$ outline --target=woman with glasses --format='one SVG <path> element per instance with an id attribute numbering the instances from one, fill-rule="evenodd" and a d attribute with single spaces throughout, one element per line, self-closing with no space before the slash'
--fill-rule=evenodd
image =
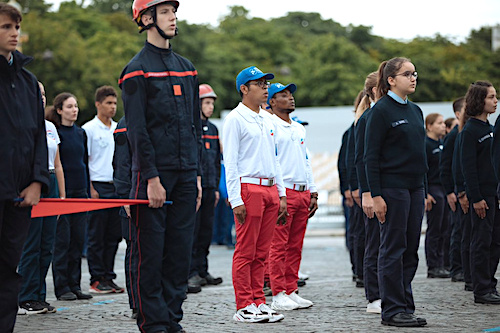
<path id="1" fill-rule="evenodd" d="M 499 261 L 500 251 L 500 210 L 498 204 L 497 187 L 498 183 L 495 173 L 494 165 L 498 166 L 497 160 L 498 148 L 493 141 L 493 129 L 487 118 L 496 111 L 497 103 L 496 90 L 489 81 L 477 81 L 470 86 L 466 95 L 465 113 L 470 117 L 462 131 L 460 145 L 462 170 L 465 180 L 467 196 L 470 204 L 471 222 L 472 227 L 470 249 L 471 273 L 475 303 L 490 304 L 500 304 L 500 297 L 496 288 L 497 281 L 495 275 Z M 491 152 L 493 152 L 494 161 L 492 157 Z"/>
<path id="2" fill-rule="evenodd" d="M 373 210 L 380 223 L 380 243 L 378 272 L 380 292 L 382 303 L 382 324 L 403 327 L 414 327 L 427 325 L 427 320 L 414 316 L 415 307 L 411 286 L 418 264 L 418 250 L 424 206 L 425 189 L 424 182 L 427 169 L 425 147 L 425 132 L 422 111 L 418 106 L 408 100 L 408 95 L 414 92 L 417 84 L 417 73 L 414 66 L 409 59 L 399 57 L 382 62 L 378 70 L 377 95 L 380 99 L 373 107 L 367 123 L 365 136 L 365 154 L 367 179 L 373 202 Z"/>

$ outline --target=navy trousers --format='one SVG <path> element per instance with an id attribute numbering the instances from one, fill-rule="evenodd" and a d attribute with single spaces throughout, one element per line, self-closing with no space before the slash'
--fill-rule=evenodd
<path id="1" fill-rule="evenodd" d="M 232 210 L 229 205 L 226 201 L 226 199 L 221 197 L 215 209 L 213 229 L 212 242 L 219 245 L 227 245 L 229 246 L 234 245 L 235 242 L 233 238 L 232 231 L 234 223 L 234 216 Z"/>
<path id="2" fill-rule="evenodd" d="M 447 206 L 448 211 L 451 230 L 450 247 L 450 259 L 451 269 L 450 271 L 452 277 L 458 274 L 463 273 L 462 263 L 461 246 L 462 236 L 461 209 L 460 205 L 457 201 L 456 211 L 454 212 Z"/>
<path id="3" fill-rule="evenodd" d="M 473 208 L 473 204 L 470 205 L 472 226 L 471 243 L 470 251 L 471 259 L 471 264 L 472 280 L 474 287 L 474 294 L 479 296 L 496 291 L 497 280 L 494 276 L 496 272 L 499 261 L 500 253 L 500 210 L 498 204 L 498 198 L 494 196 L 484 198 L 489 208 L 486 212 L 486 218 L 480 219 Z"/>
<path id="4" fill-rule="evenodd" d="M 370 302 L 380 299 L 380 295 L 378 277 L 378 261 L 380 241 L 380 225 L 376 217 L 369 219 L 363 212 L 365 231 L 365 240 L 364 265 L 364 280 L 366 299 Z"/>
<path id="5" fill-rule="evenodd" d="M 346 220 L 347 243 L 347 247 L 349 251 L 350 258 L 352 271 L 354 275 L 357 275 L 356 263 L 355 248 L 355 223 L 353 223 L 353 219 L 355 218 L 355 205 L 354 203 L 353 207 L 348 207 L 348 220 Z"/>
<path id="6" fill-rule="evenodd" d="M 130 309 L 137 309 L 138 305 L 137 304 L 137 261 L 138 255 L 136 237 L 136 229 L 135 225 L 127 215 L 123 207 L 120 210 L 120 214 L 122 226 L 122 236 L 125 240 L 127 246 L 126 250 L 124 268 L 125 270 L 126 286 L 129 302 Z"/>
<path id="7" fill-rule="evenodd" d="M 107 209 L 92 211 L 89 216 L 87 231 L 88 238 L 87 259 L 91 277 L 90 285 L 96 281 L 104 281 L 116 279 L 114 268 L 115 256 L 122 238 L 121 223 L 121 219 L 119 213 L 120 207 Z M 100 182 L 92 182 L 94 189 L 99 193 L 99 197 L 103 199 L 108 199 L 117 198 L 113 184 Z"/>
<path id="8" fill-rule="evenodd" d="M 57 223 L 56 234 L 56 239 L 54 245 L 54 251 L 52 268 L 56 298 L 67 292 L 81 290 L 80 281 L 81 283 L 81 262 L 87 217 L 87 212 L 83 213 L 69 214 L 60 216 Z M 68 198 L 87 198 L 87 193 L 86 189 L 76 190 L 67 189 L 66 194 Z"/>
<path id="9" fill-rule="evenodd" d="M 170 332 L 176 332 L 182 329 L 179 323 L 183 317 L 182 304 L 185 298 L 187 287 L 187 282 L 190 266 L 195 220 L 197 188 L 196 183 L 196 170 L 190 171 L 170 171 L 160 172 L 160 180 L 167 193 L 167 200 L 173 200 L 173 205 L 155 209 L 150 208 L 146 205 L 133 206 L 131 211 L 133 220 L 136 224 L 138 255 L 137 265 L 138 327 L 141 332 L 155 332 L 164 330 Z M 141 179 L 138 173 L 133 173 L 132 184 L 139 184 L 132 191 L 132 195 L 139 199 L 147 199 L 147 180 Z"/>
<path id="10" fill-rule="evenodd" d="M 411 285 L 417 269 L 419 259 L 417 251 L 418 251 L 424 207 L 424 188 L 410 189 L 386 188 L 382 190 L 382 195 L 387 205 L 386 221 L 381 226 L 381 230 L 378 271 L 382 306 L 382 320 L 388 320 L 399 312 L 414 313 L 415 307 Z"/>
<path id="11" fill-rule="evenodd" d="M 45 282 L 49 267 L 52 261 L 57 223 L 57 216 L 44 217 L 31 219 L 28 236 L 24 245 L 23 252 L 19 265 L 18 271 L 22 278 L 22 283 L 19 295 L 19 304 L 29 301 L 46 301 L 46 282 Z M 55 174 L 51 173 L 49 180 L 49 192 L 41 197 L 46 198 L 59 198 L 58 184 Z"/>
<path id="12" fill-rule="evenodd" d="M 21 282 L 21 277 L 17 272 L 17 267 L 21 257 L 24 243 L 29 231 L 31 208 L 22 208 L 16 207 L 12 201 L 0 201 L 0 332 L 12 332 L 14 328 L 18 306 L 18 295 Z"/>
<path id="13" fill-rule="evenodd" d="M 429 188 L 429 193 L 433 196 L 436 201 L 436 203 L 432 205 L 432 209 L 427 212 L 427 227 L 425 239 L 425 249 L 427 265 L 428 269 L 441 268 L 445 266 L 445 261 L 444 257 L 445 249 L 445 240 L 447 229 L 448 221 L 445 221 L 445 211 L 447 208 L 447 200 L 442 186 L 430 185 Z"/>
<path id="14" fill-rule="evenodd" d="M 472 284 L 471 265 L 471 261 L 470 250 L 472 229 L 471 214 L 470 209 L 467 214 L 464 214 L 460 206 L 459 208 L 460 212 L 459 211 L 462 229 L 461 250 L 462 265 L 464 276 L 464 281 L 468 284 Z"/>
<path id="15" fill-rule="evenodd" d="M 353 208 L 350 222 L 353 228 L 353 240 L 355 267 L 355 273 L 359 279 L 363 280 L 364 268 L 365 241 L 365 232 L 364 213 L 361 207 L 355 203 Z"/>
<path id="16" fill-rule="evenodd" d="M 196 221 L 194 233 L 192 254 L 191 267 L 189 277 L 191 277 L 197 274 L 205 278 L 208 274 L 208 255 L 213 231 L 213 227 L 215 206 L 215 188 L 203 188 L 201 205 L 196 215 Z"/>

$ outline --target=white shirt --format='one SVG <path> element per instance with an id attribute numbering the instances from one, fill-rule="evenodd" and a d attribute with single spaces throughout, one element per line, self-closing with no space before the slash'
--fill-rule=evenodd
<path id="1" fill-rule="evenodd" d="M 223 146 L 223 152 L 226 175 L 226 181 L 228 192 L 228 198 L 232 208 L 243 205 L 244 203 L 241 197 L 241 186 L 240 177 L 269 178 L 275 178 L 279 195 L 281 198 L 287 194 L 283 184 L 282 176 L 279 162 L 276 155 L 276 129 L 270 117 L 266 115 L 266 111 L 262 110 L 258 113 L 254 112 L 243 104 L 239 103 L 237 107 L 231 111 L 225 119 L 222 132 Z"/>
<path id="2" fill-rule="evenodd" d="M 276 127 L 279 134 L 276 138 L 277 142 L 277 153 L 281 168 L 284 183 L 295 184 L 307 184 L 309 189 L 312 193 L 317 192 L 312 173 L 311 164 L 306 146 L 306 131 L 304 126 L 295 121 L 288 123 L 277 116 L 273 114 L 272 119 Z"/>
<path id="3" fill-rule="evenodd" d="M 57 131 L 55 126 L 52 122 L 45 120 L 46 133 L 48 153 L 48 166 L 49 170 L 51 170 L 55 169 L 55 159 L 58 147 L 60 143 L 60 139 Z"/>
<path id="4" fill-rule="evenodd" d="M 88 152 L 89 158 L 88 163 L 89 167 L 90 181 L 95 181 L 108 182 L 113 181 L 113 168 L 112 163 L 115 145 L 113 133 L 116 128 L 117 124 L 115 121 L 111 120 L 111 126 L 107 127 L 96 115 L 96 117 L 82 126 L 86 133 L 87 137 Z"/>

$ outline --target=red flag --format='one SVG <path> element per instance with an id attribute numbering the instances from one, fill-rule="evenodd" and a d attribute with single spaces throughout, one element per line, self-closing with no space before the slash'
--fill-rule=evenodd
<path id="1" fill-rule="evenodd" d="M 148 204 L 149 200 L 119 199 L 95 199 L 73 198 L 62 199 L 54 198 L 42 198 L 38 205 L 32 207 L 31 218 L 50 216 L 68 214 L 91 211 L 116 207 L 127 205 Z M 164 203 L 167 204 L 172 204 L 171 200 Z"/>

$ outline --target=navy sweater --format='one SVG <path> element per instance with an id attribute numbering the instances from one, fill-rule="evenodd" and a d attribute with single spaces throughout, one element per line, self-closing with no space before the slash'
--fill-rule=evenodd
<path id="1" fill-rule="evenodd" d="M 492 161 L 495 172 L 497 179 L 499 179 L 500 181 L 500 117 L 497 117 L 494 128 L 493 133 L 493 141 L 491 149 Z"/>
<path id="2" fill-rule="evenodd" d="M 446 194 L 451 194 L 454 190 L 454 181 L 452 173 L 452 162 L 454 158 L 455 146 L 456 139 L 458 134 L 458 126 L 455 126 L 445 137 L 443 143 L 443 149 L 440 158 L 439 168 L 441 184 L 443 185 Z"/>
<path id="3" fill-rule="evenodd" d="M 359 186 L 361 193 L 369 192 L 370 191 L 367 180 L 365 168 L 364 155 L 364 149 L 365 133 L 367 120 L 371 112 L 371 109 L 367 109 L 361 116 L 358 120 L 355 127 L 355 144 L 356 148 L 355 155 L 355 163 Z"/>
<path id="4" fill-rule="evenodd" d="M 427 175 L 427 180 L 429 185 L 441 185 L 439 173 L 439 163 L 443 145 L 442 144 L 441 140 L 434 140 L 426 136 L 426 151 L 428 168 L 429 168 Z"/>
<path id="5" fill-rule="evenodd" d="M 368 120 L 365 135 L 365 155 L 367 179 L 373 197 L 380 196 L 382 188 L 396 188 L 415 189 L 424 186 L 425 175 L 428 170 L 426 161 L 425 140 L 426 136 L 424 126 L 422 111 L 417 105 L 409 101 L 407 105 L 396 102 L 392 97 L 386 95 L 375 104 Z"/>
<path id="6" fill-rule="evenodd" d="M 339 177 L 340 187 L 341 194 L 343 195 L 346 190 L 348 190 L 348 182 L 346 162 L 346 155 L 347 145 L 349 130 L 346 130 L 343 135 L 342 137 L 342 141 L 338 157 L 338 162 L 337 164 Z"/>
<path id="7" fill-rule="evenodd" d="M 491 157 L 491 148 L 493 140 L 493 129 L 489 122 L 484 122 L 475 118 L 470 118 L 461 133 L 461 143 L 460 145 L 462 169 L 466 186 L 466 191 L 468 198 L 471 203 L 476 203 L 484 199 L 489 196 L 496 196 L 497 181 L 494 170 Z"/>
<path id="8" fill-rule="evenodd" d="M 454 151 L 452 161 L 452 172 L 455 189 L 457 193 L 465 191 L 465 181 L 463 175 L 461 163 L 461 150 L 460 152 L 461 136 L 462 138 L 461 132 L 457 134 L 454 147 Z"/>
<path id="9" fill-rule="evenodd" d="M 87 137 L 84 130 L 75 125 L 70 127 L 61 125 L 58 129 L 58 133 L 60 137 L 61 142 L 59 146 L 60 157 L 64 172 L 65 184 L 67 190 L 78 190 L 83 189 L 87 191 L 88 187 L 88 162 Z"/>
<path id="10" fill-rule="evenodd" d="M 346 162 L 349 190 L 354 191 L 358 189 L 358 181 L 355 164 L 355 135 L 354 133 L 355 129 L 354 122 L 348 130 L 348 139 L 346 157 Z"/>

